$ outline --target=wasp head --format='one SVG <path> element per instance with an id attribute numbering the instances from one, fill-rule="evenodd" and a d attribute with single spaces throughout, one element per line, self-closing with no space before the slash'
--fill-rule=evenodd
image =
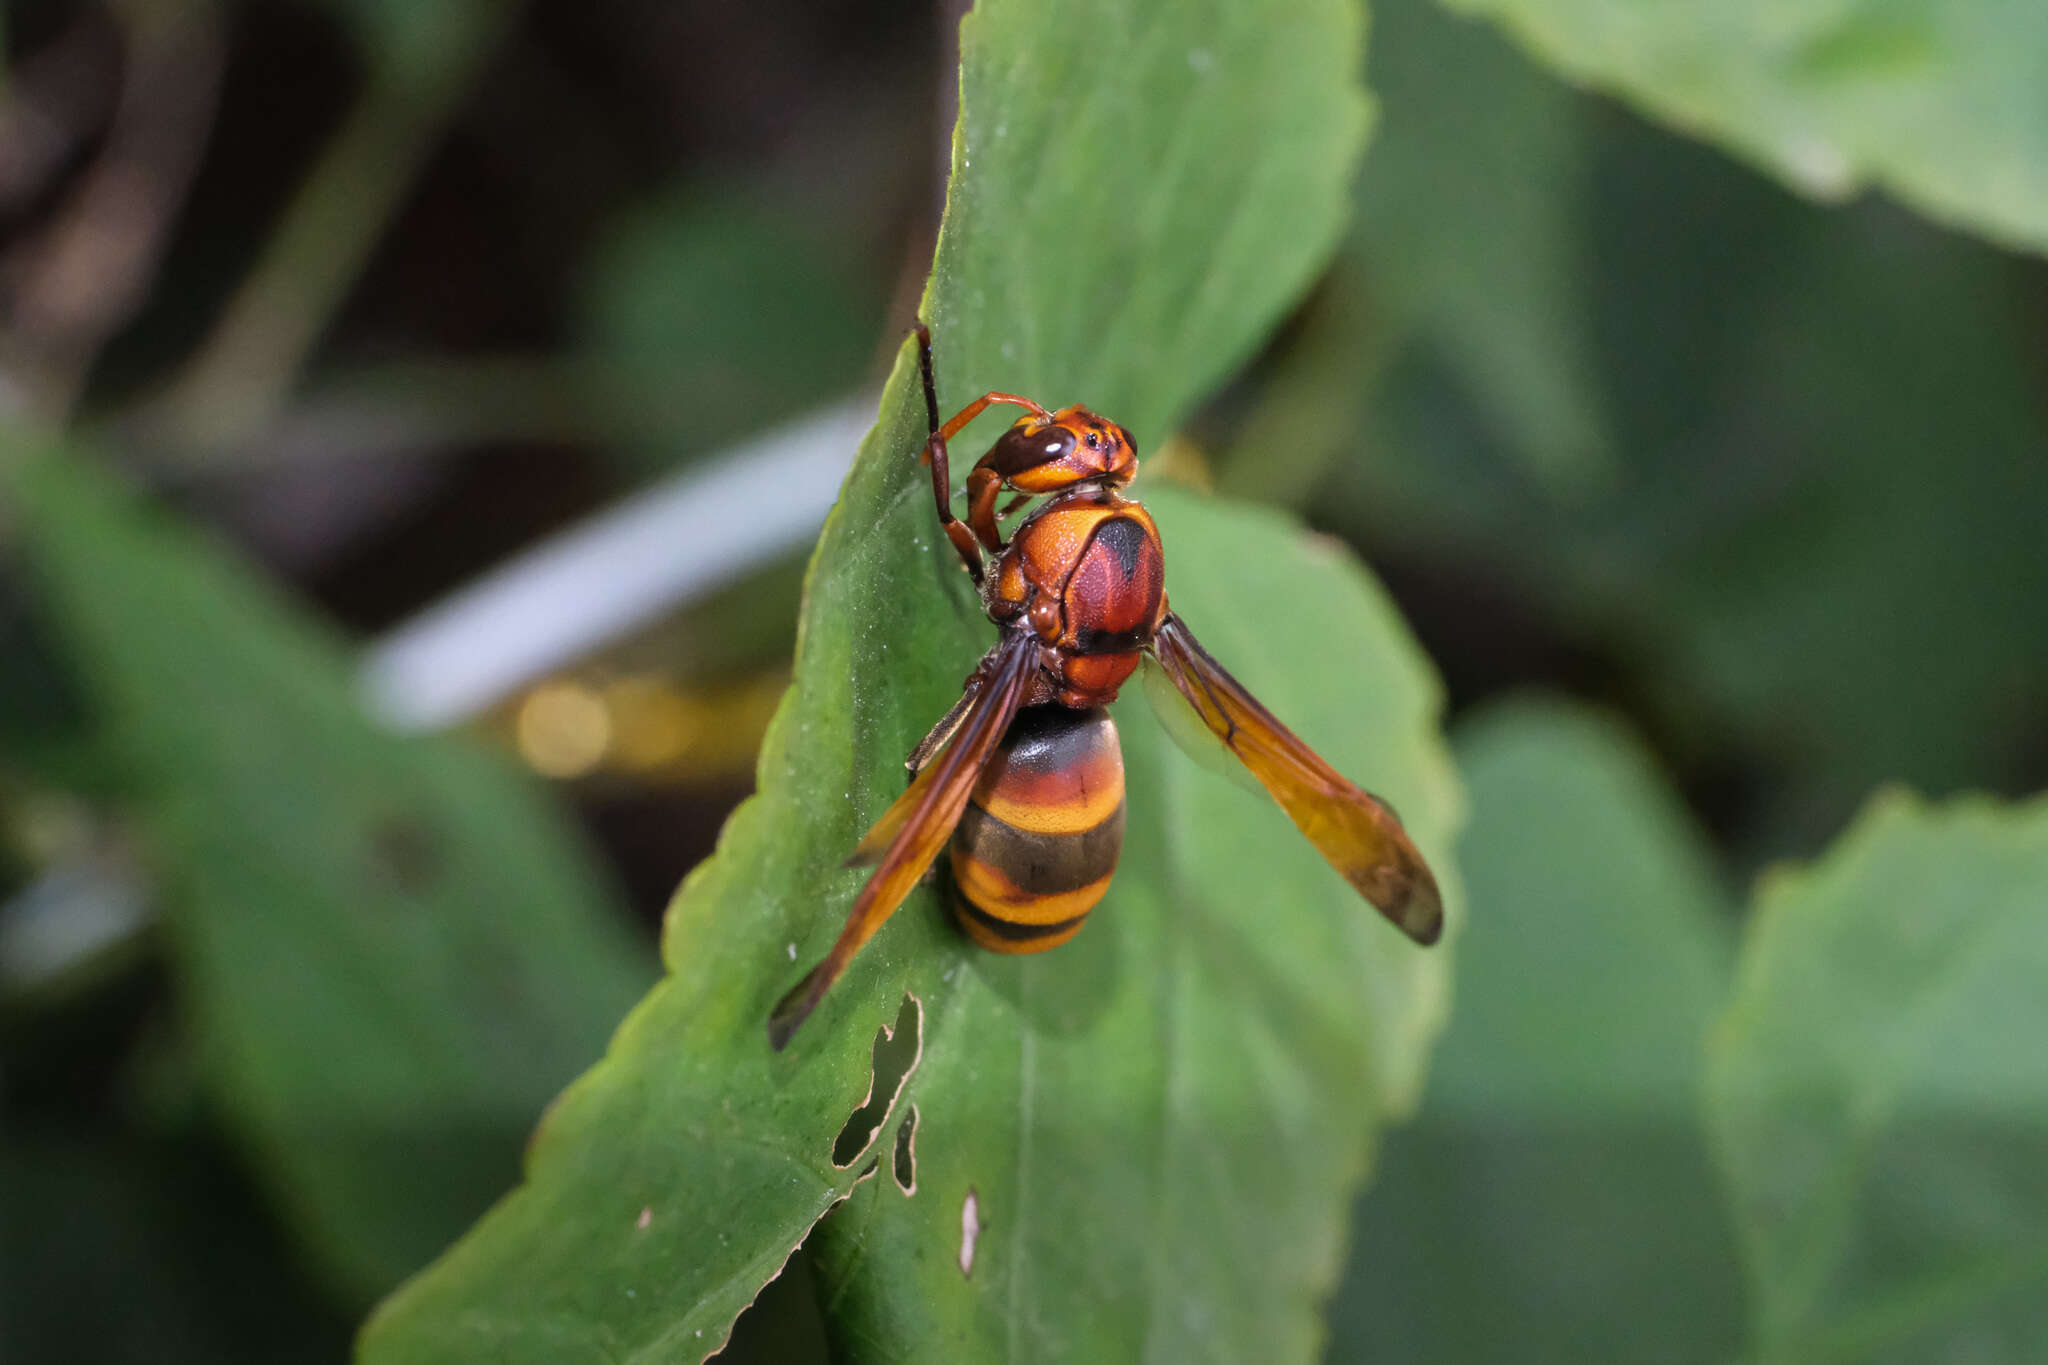
<path id="1" fill-rule="evenodd" d="M 1027 493 L 1046 493 L 1088 482 L 1126 484 L 1135 473 L 1138 461 L 1133 440 L 1124 428 L 1080 406 L 1061 409 L 1048 417 L 1032 416 L 1019 421 L 999 438 L 987 461 L 1010 486 Z"/>

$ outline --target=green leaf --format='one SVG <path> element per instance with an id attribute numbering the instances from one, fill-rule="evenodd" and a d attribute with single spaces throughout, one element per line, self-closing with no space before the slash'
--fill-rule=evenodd
<path id="1" fill-rule="evenodd" d="M 1122 706 L 1132 816 L 1120 879 L 1085 935 L 1046 957 L 1002 960 L 966 949 L 930 889 L 916 891 L 781 1055 L 766 1045 L 768 1008 L 833 938 L 864 874 L 841 865 L 866 825 L 902 788 L 901 758 L 944 709 L 993 635 L 934 522 L 927 477 L 915 461 L 924 418 L 906 348 L 820 543 L 807 584 L 793 688 L 763 747 L 758 790 L 671 908 L 664 945 L 670 973 L 535 1137 L 527 1185 L 373 1318 L 361 1343 L 365 1360 L 696 1358 L 717 1348 L 739 1312 L 822 1215 L 881 1163 L 819 1245 L 829 1313 L 844 1354 L 898 1360 L 1176 1358 L 1185 1346 L 1276 1361 L 1308 1357 L 1374 1118 L 1411 1105 L 1443 1002 L 1445 953 L 1418 951 L 1366 909 L 1270 806 L 1170 755 L 1141 707 Z M 1099 407 L 1152 443 L 1256 342 L 1336 239 L 1363 122 L 1357 13 L 1336 0 L 1305 0 L 1284 17 L 1227 6 L 1044 5 L 988 0 L 963 25 L 962 113 L 945 225 L 928 301 L 946 404 L 998 387 Z M 1275 519 L 1141 486 L 1166 534 L 1174 602 L 1213 649 L 1335 762 L 1389 794 L 1444 875 L 1457 789 L 1435 738 L 1436 685 L 1384 599 L 1342 554 Z M 870 1144 L 832 1163 L 839 1130 L 870 1090 L 875 1029 L 890 1023 L 912 1069 Z M 915 1105 L 914 1197 L 895 1186 L 897 1136 Z M 962 1210 L 971 1185 L 985 1234 L 961 1274 Z"/>
<path id="2" fill-rule="evenodd" d="M 1742 155 L 1806 195 L 1835 200 L 1873 183 L 1940 221 L 2015 247 L 2048 251 L 2048 101 L 2041 73 L 2048 70 L 2048 29 L 2030 0 L 1893 0 L 1848 5 L 1832 0 L 1762 0 L 1645 6 L 1628 0 L 1447 0 L 1454 8 L 1496 19 L 1536 56 L 1573 81 L 1616 93 L 1651 115 Z"/>
<path id="3" fill-rule="evenodd" d="M 1728 907 L 1708 845 L 1639 738 L 1601 714 L 1558 702 L 1520 702 L 1496 707 L 1459 727 L 1458 756 L 1474 804 L 1471 825 L 1460 845 L 1476 923 L 1460 959 L 1460 1008 L 1433 1067 L 1429 1107 L 1479 1113 L 1501 1108 L 1524 1116 L 1645 1113 L 1662 1119 L 1695 1106 L 1706 1025 L 1722 998 L 1729 967 Z"/>
<path id="4" fill-rule="evenodd" d="M 1473 418 L 1529 487 L 1517 496 L 1568 502 L 1608 489 L 1620 471 L 1598 346 L 1595 284 L 1603 269 L 1589 237 L 1597 111 L 1591 100 L 1550 78 L 1486 25 L 1449 15 L 1433 0 L 1384 0 L 1375 6 L 1367 75 L 1381 111 L 1358 181 L 1356 219 L 1337 264 L 1293 326 L 1251 413 L 1241 424 L 1241 447 L 1221 461 L 1222 488 L 1284 505 L 1305 506 L 1336 462 L 1370 463 L 1358 440 L 1388 381 L 1419 357 L 1440 368 L 1474 409 Z"/>
<path id="5" fill-rule="evenodd" d="M 1753 823 L 1780 847 L 1824 840 L 1877 782 L 1900 779 L 1940 792 L 1978 785 L 2020 789 L 2030 776 L 2028 735 L 2048 708 L 2048 558 L 2038 552 L 2048 481 L 2034 476 L 2048 431 L 2026 364 L 2026 302 L 2039 268 L 1877 206 L 1830 214 L 1800 204 L 1720 158 L 1620 119 L 1603 123 L 1594 158 L 1601 210 L 1587 224 L 1591 252 L 1602 264 L 1594 309 L 1621 464 L 1619 478 L 1572 501 L 1550 496 L 1441 360 L 1411 353 L 1387 376 L 1369 426 L 1323 489 L 1317 516 L 1357 538 L 1397 546 L 1441 575 L 1495 578 L 1542 627 L 1611 657 L 1642 679 L 1666 729 L 1723 768 L 1752 764 L 1771 808 Z"/>
<path id="6" fill-rule="evenodd" d="M 141 798 L 152 843 L 171 884 L 167 926 L 181 1004 L 214 1099 L 328 1278 L 348 1298 L 367 1301 L 425 1261 L 515 1177 L 521 1138 L 537 1109 L 599 1049 L 647 975 L 618 911 L 568 834 L 524 782 L 460 742 L 400 739 L 363 717 L 344 654 L 214 548 L 136 505 L 74 456 L 49 455 L 31 465 L 20 482 L 29 563 L 105 731 L 106 746 Z"/>
<path id="7" fill-rule="evenodd" d="M 1419 952 L 1369 912 L 1269 803 L 1191 763 L 1164 734 L 1134 690 L 1116 709 L 1127 761 L 1128 824 L 1119 878 L 1083 936 L 1041 960 L 962 955 L 939 920 L 934 896 L 923 927 L 948 976 L 909 1101 L 918 1104 L 916 1197 L 905 1200 L 885 1172 L 821 1229 L 821 1272 L 844 1322 L 840 1341 L 852 1359 L 1312 1359 L 1321 1330 L 1315 1308 L 1337 1273 L 1344 1202 L 1362 1174 L 1365 1134 L 1413 1106 L 1424 1049 L 1443 1012 L 1443 955 Z M 1437 693 L 1385 598 L 1329 543 L 1304 538 L 1284 519 L 1157 489 L 1149 499 L 1169 548 L 1173 603 L 1214 652 L 1340 767 L 1362 776 L 1397 804 L 1441 871 L 1456 799 L 1429 728 Z M 987 1231 L 968 1277 L 957 1263 L 968 1191 Z"/>
<path id="8" fill-rule="evenodd" d="M 1460 847 L 1472 916 L 1459 956 L 1458 1008 L 1433 1061 L 1429 1093 L 1418 1121 L 1390 1137 L 1378 1179 L 1359 1205 L 1355 1249 L 1333 1317 L 1332 1361 L 1720 1361 L 1739 1345 L 1743 1324 L 1739 1271 L 1697 1117 L 1705 1037 L 1728 973 L 1727 905 L 1704 842 L 1640 743 L 1613 721 L 1561 703 L 1507 703 L 1463 724 L 1456 737 L 1473 813 Z"/>
<path id="9" fill-rule="evenodd" d="M 860 272 L 859 252 L 819 207 L 753 185 L 710 183 L 673 187 L 623 217 L 593 251 L 579 302 L 586 345 L 604 369 L 600 386 L 616 385 L 629 394 L 659 394 L 665 410 L 680 414 L 670 435 L 632 443 L 641 462 L 655 468 L 704 452 L 860 384 L 874 352 L 874 325 L 882 307 L 878 283 Z"/>
<path id="10" fill-rule="evenodd" d="M 941 384 L 951 402 L 997 388 L 1112 411 L 1146 450 L 1171 433 L 1186 409 L 1250 355 L 1267 327 L 1322 268 L 1345 226 L 1352 166 L 1365 138 L 1369 108 L 1356 80 L 1363 40 L 1357 9 L 1345 0 L 1296 0 L 1270 7 L 1206 0 L 1169 7 L 1117 0 L 1010 1 L 976 6 L 961 28 L 961 116 L 954 135 L 953 172 L 927 316 L 933 325 Z"/>
<path id="11" fill-rule="evenodd" d="M 2037 724 L 2048 701 L 2048 557 L 2040 553 L 2048 484 L 2039 474 L 2048 428 L 2028 354 L 2028 316 L 2007 291 L 2032 280 L 1995 255 L 1922 234 L 1800 242 L 1800 279 L 1750 319 L 1755 334 L 1728 373 L 1713 436 L 1676 447 L 1613 545 L 1642 569 L 1614 573 L 1601 586 L 1606 596 L 1652 604 L 1663 620 L 1641 624 L 1671 641 L 1669 690 L 1684 700 L 1702 696 L 1741 724 L 1755 747 L 1833 777 L 1840 819 L 1875 784 L 1900 777 L 1942 792 L 1982 783 L 2015 788 L 2034 771 L 2010 736 Z M 1766 411 L 1775 419 L 1767 437 L 1752 423 Z"/>
<path id="12" fill-rule="evenodd" d="M 1731 998 L 1713 1040 L 1707 1089 L 1712 1133 L 1735 1211 L 1754 1295 L 1761 1360 L 2035 1362 L 2048 1332 L 2048 1074 L 2039 1056 L 2048 1014 L 2048 800 L 2010 807 L 1976 797 L 1933 807 L 1895 791 L 1879 797 L 1840 843 L 1811 868 L 1777 873 L 1762 885 Z"/>
<path id="13" fill-rule="evenodd" d="M 1591 151 L 1586 102 L 1534 69 L 1493 32 L 1444 13 L 1432 0 L 1385 0 L 1375 6 L 1370 78 L 1384 110 L 1381 126 L 1360 177 L 1358 220 L 1350 249 L 1366 268 L 1371 295 L 1387 316 L 1373 316 L 1441 354 L 1469 388 L 1475 403 L 1539 482 L 1560 493 L 1611 480 L 1615 470 L 1588 302 L 1594 269 L 1584 231 Z"/>

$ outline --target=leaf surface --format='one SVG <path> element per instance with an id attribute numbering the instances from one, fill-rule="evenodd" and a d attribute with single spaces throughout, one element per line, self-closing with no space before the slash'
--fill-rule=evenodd
<path id="1" fill-rule="evenodd" d="M 1774 874 L 1762 888 L 1731 998 L 1715 1034 L 1707 1085 L 1710 1129 L 1731 1196 L 1753 1292 L 1760 1360 L 2032 1362 L 2048 1332 L 2048 1082 L 2038 1048 L 2048 1020 L 2048 801 L 2010 807 L 1973 797 L 1933 807 L 1895 791 L 1879 797 L 1834 848 L 1813 867 Z"/>
<path id="2" fill-rule="evenodd" d="M 1850 5 L 1833 0 L 1702 0 L 1647 6 L 1628 0 L 1448 0 L 1452 8 L 1498 20 L 1536 56 L 1572 80 L 1616 93 L 1648 114 L 1733 151 L 1810 196 L 1836 200 L 1874 183 L 1938 220 L 2016 247 L 2048 251 L 2048 30 L 2030 0 L 1895 0 Z"/>
<path id="3" fill-rule="evenodd" d="M 1374 1186 L 1359 1202 L 1355 1249 L 1333 1315 L 1332 1362 L 1391 1360 L 1559 1362 L 1595 1360 L 1726 1361 L 1741 1345 L 1743 1323 L 1740 1272 L 1698 1117 L 1704 1045 L 1731 963 L 1726 899 L 1704 841 L 1640 742 L 1613 720 L 1574 705 L 1512 701 L 1461 724 L 1456 742 L 1473 809 L 1460 852 L 1473 914 L 1459 955 L 1458 1008 L 1432 1063 L 1429 1093 L 1417 1121 L 1391 1136 Z"/>
<path id="4" fill-rule="evenodd" d="M 276 1200 L 345 1301 L 367 1302 L 425 1262 L 516 1176 L 522 1137 L 537 1109 L 595 1053 L 650 974 L 619 907 L 554 813 L 504 764 L 456 740 L 414 740 L 382 732 L 362 714 L 345 654 L 215 547 L 144 510 L 71 452 L 36 460 L 21 482 L 28 556 L 124 784 L 140 801 L 156 861 L 166 877 L 168 948 L 203 1079 Z"/>
<path id="5" fill-rule="evenodd" d="M 1452 365 L 1490 426 L 1512 436 L 1506 448 L 1522 458 L 1535 483 L 1557 495 L 1611 483 L 1617 468 L 1598 364 L 1590 302 L 1599 265 L 1586 239 L 1591 158 L 1587 101 L 1542 73 L 1488 27 L 1445 13 L 1435 0 L 1384 0 L 1375 6 L 1369 76 L 1382 107 L 1381 123 L 1358 182 L 1358 217 L 1347 252 L 1368 281 L 1364 326 L 1395 327 Z"/>

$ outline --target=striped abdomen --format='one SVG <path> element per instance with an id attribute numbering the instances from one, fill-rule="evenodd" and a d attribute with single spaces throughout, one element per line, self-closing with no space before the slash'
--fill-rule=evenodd
<path id="1" fill-rule="evenodd" d="M 1124 775 L 1116 729 L 1103 709 L 1076 710 L 1054 704 L 1021 709 L 977 785 L 951 842 L 951 865 L 957 893 L 953 905 L 964 930 L 983 947 L 1003 953 L 1031 953 L 1054 947 L 1073 937 L 1107 889 L 1120 852 L 1124 821 Z"/>

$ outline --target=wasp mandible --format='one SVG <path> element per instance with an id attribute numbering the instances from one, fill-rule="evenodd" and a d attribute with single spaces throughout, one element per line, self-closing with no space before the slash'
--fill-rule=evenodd
<path id="1" fill-rule="evenodd" d="M 920 458 L 929 467 L 937 516 L 1001 635 L 967 680 L 964 693 L 906 759 L 913 781 L 860 841 L 848 863 L 875 867 L 831 951 L 774 1007 L 767 1030 L 778 1051 L 951 840 L 952 908 L 969 938 L 1003 954 L 1040 952 L 1072 939 L 1107 889 L 1121 851 L 1125 779 L 1116 730 L 1105 708 L 1149 652 L 1198 717 L 1268 791 L 1309 840 L 1361 895 L 1418 944 L 1434 944 L 1442 930 L 1442 905 L 1435 879 L 1391 809 L 1329 766 L 1214 660 L 1167 606 L 1162 541 L 1146 508 L 1123 494 L 1139 463 L 1126 429 L 1078 405 L 1052 411 L 1020 395 L 990 391 L 940 423 L 929 328 L 916 327 L 929 434 Z M 947 443 L 968 423 L 997 403 L 1026 410 L 973 467 L 965 482 L 966 521 L 953 514 Z M 1040 495 L 1046 498 L 1004 541 L 998 522 Z"/>

